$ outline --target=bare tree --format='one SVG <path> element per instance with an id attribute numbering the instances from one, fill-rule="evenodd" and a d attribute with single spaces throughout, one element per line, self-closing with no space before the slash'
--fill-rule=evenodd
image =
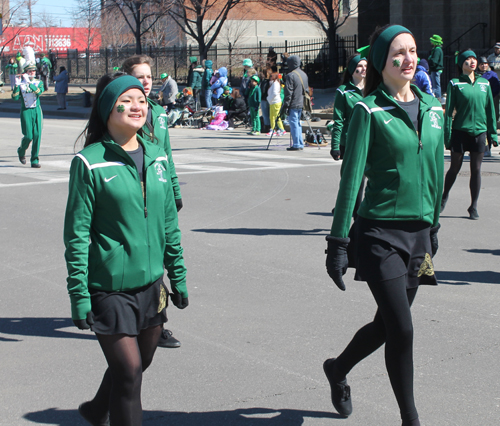
<path id="1" fill-rule="evenodd" d="M 315 21 L 324 33 L 329 42 L 330 72 L 332 78 L 336 79 L 338 64 L 336 37 L 338 30 L 358 9 L 358 0 L 267 0 L 263 5 L 272 9 L 278 9 L 290 13 L 305 17 Z"/>
<path id="2" fill-rule="evenodd" d="M 19 1 L 1 2 L 1 12 L 3 17 L 2 22 L 2 36 L 0 36 L 0 56 L 2 55 L 6 47 L 22 33 L 26 28 L 26 21 L 29 17 L 29 13 L 27 9 L 27 0 L 17 0 Z M 16 31 L 10 32 L 8 36 L 5 35 L 5 30 L 10 27 L 16 26 Z M 32 0 L 31 5 L 36 4 L 36 0 Z"/>
<path id="3" fill-rule="evenodd" d="M 196 41 L 199 47 L 199 52 L 201 60 L 206 59 L 208 51 L 218 37 L 221 30 L 228 17 L 228 13 L 238 4 L 244 0 L 174 0 L 174 6 L 169 10 L 170 15 L 178 25 L 181 30 Z"/>
<path id="4" fill-rule="evenodd" d="M 231 16 L 226 21 L 222 27 L 219 38 L 223 43 L 223 44 L 227 46 L 231 45 L 231 49 L 238 48 L 247 35 L 249 31 L 254 24 L 255 21 L 250 19 L 250 9 L 244 8 L 239 8 L 231 13 Z"/>
<path id="5" fill-rule="evenodd" d="M 76 0 L 76 12 L 73 16 L 73 23 L 75 27 L 85 27 L 85 36 L 87 49 L 90 49 L 95 39 L 100 34 L 101 12 L 100 8 L 101 0 Z"/>
<path id="6" fill-rule="evenodd" d="M 126 23 L 134 35 L 136 46 L 136 53 L 141 55 L 142 51 L 141 38 L 145 34 L 152 28 L 159 19 L 168 14 L 174 0 L 102 0 L 101 3 L 103 12 L 107 15 L 117 13 L 121 14 Z"/>
<path id="7" fill-rule="evenodd" d="M 147 44 L 156 48 L 166 46 L 173 40 L 177 41 L 179 37 L 178 36 L 180 31 L 177 25 L 173 22 L 171 18 L 167 15 L 156 21 L 149 31 L 146 36 L 146 40 Z"/>

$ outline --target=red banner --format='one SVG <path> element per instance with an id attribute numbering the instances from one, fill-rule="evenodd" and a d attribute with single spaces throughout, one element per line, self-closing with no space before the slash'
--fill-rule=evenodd
<path id="1" fill-rule="evenodd" d="M 77 49 L 83 52 L 88 48 L 95 51 L 101 47 L 101 40 L 100 29 L 93 29 L 91 35 L 93 39 L 90 46 L 88 46 L 89 33 L 87 28 L 71 28 L 49 27 L 45 28 L 23 27 L 9 27 L 4 29 L 3 34 L 0 38 L 0 49 L 5 46 L 3 53 L 7 55 L 21 52 L 23 47 L 27 45 L 31 45 L 35 52 L 48 52 L 49 49 L 60 52 L 69 49 Z"/>

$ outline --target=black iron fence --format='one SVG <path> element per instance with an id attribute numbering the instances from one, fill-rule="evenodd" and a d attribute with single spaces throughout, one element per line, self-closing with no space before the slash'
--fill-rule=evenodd
<path id="1" fill-rule="evenodd" d="M 334 46 L 330 46 L 327 39 L 310 40 L 301 42 L 290 42 L 286 40 L 282 43 L 272 44 L 278 55 L 278 62 L 281 62 L 281 54 L 287 52 L 292 55 L 299 55 L 303 63 L 303 67 L 309 78 L 310 85 L 315 88 L 333 87 L 339 74 L 343 72 L 346 59 L 357 48 L 357 40 L 355 36 L 341 38 L 337 35 Z M 64 66 L 68 72 L 72 83 L 95 83 L 99 77 L 106 73 L 112 72 L 114 67 L 120 67 L 125 59 L 135 54 L 135 48 L 114 49 L 110 48 L 93 51 L 68 50 L 57 54 L 55 69 L 57 74 L 60 66 Z M 228 68 L 230 82 L 235 85 L 243 73 L 242 62 L 244 58 L 251 58 L 258 70 L 264 68 L 269 47 L 267 44 L 260 43 L 253 46 L 213 46 L 209 51 L 207 57 L 212 60 L 214 69 L 224 66 Z M 160 73 L 167 72 L 181 85 L 187 83 L 187 79 L 190 56 L 198 56 L 197 46 L 173 46 L 160 48 L 147 47 L 143 53 L 148 54 L 153 60 L 153 76 L 158 83 Z M 4 56 L 2 60 L 2 68 L 7 64 L 10 57 Z"/>

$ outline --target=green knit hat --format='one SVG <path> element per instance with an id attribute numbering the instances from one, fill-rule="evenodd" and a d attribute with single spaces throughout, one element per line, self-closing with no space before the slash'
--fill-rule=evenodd
<path id="1" fill-rule="evenodd" d="M 471 50 L 467 50 L 456 56 L 456 63 L 461 70 L 463 65 L 463 64 L 467 58 L 472 57 L 473 57 L 477 59 L 476 53 Z"/>
<path id="2" fill-rule="evenodd" d="M 365 60 L 365 58 L 362 58 L 361 55 L 356 55 L 355 57 L 351 59 L 347 67 L 349 74 L 353 75 L 355 71 L 358 64 L 361 60 Z"/>
<path id="3" fill-rule="evenodd" d="M 189 58 L 191 65 L 192 63 L 196 63 L 197 62 L 197 58 L 196 56 L 193 56 L 189 57 Z"/>
<path id="4" fill-rule="evenodd" d="M 103 122 L 106 124 L 114 106 L 119 97 L 125 92 L 131 89 L 136 88 L 141 90 L 145 94 L 143 86 L 137 78 L 129 75 L 125 75 L 118 77 L 112 81 L 104 88 L 99 97 L 98 104 L 98 112 Z"/>
<path id="5" fill-rule="evenodd" d="M 370 49 L 369 56 L 370 61 L 373 63 L 375 69 L 381 74 L 385 66 L 387 59 L 390 46 L 392 42 L 398 35 L 402 34 L 407 33 L 413 36 L 410 30 L 403 26 L 399 25 L 392 25 L 387 28 L 380 33 Z"/>
<path id="6" fill-rule="evenodd" d="M 164 79 L 164 78 L 168 77 L 168 73 L 163 73 L 160 75 L 160 79 Z"/>
<path id="7" fill-rule="evenodd" d="M 430 39 L 431 43 L 437 46 L 442 45 L 443 43 L 442 37 L 441 37 L 438 35 L 433 35 Z"/>

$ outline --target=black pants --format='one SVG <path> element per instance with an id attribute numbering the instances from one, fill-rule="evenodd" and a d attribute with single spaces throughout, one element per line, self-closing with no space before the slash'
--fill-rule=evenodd
<path id="1" fill-rule="evenodd" d="M 410 308 L 418 288 L 406 289 L 406 283 L 407 279 L 406 275 L 401 277 L 384 281 L 368 282 L 369 287 L 374 297 L 378 307 L 374 320 L 360 329 L 336 361 L 335 366 L 340 373 L 347 375 L 356 364 L 376 350 L 385 343 L 385 361 L 391 384 L 399 406 L 402 419 L 407 422 L 419 418 L 414 402 L 413 383 L 413 328 Z"/>

